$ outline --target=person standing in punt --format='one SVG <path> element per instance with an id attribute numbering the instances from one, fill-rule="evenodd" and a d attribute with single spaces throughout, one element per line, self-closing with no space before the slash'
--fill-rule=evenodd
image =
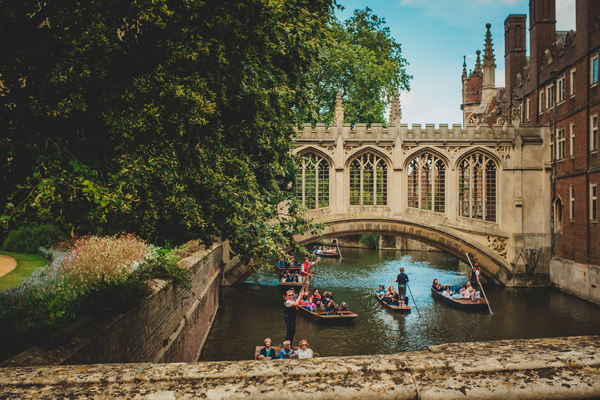
<path id="1" fill-rule="evenodd" d="M 314 262 L 310 262 L 308 257 L 304 257 L 304 262 L 301 266 L 301 270 L 300 272 L 302 279 L 303 290 L 308 293 L 308 289 L 310 281 L 310 277 L 312 276 L 310 272 L 310 267 L 316 263 Z"/>
<path id="2" fill-rule="evenodd" d="M 397 279 L 392 282 L 398 282 L 398 294 L 399 292 L 401 302 L 404 302 L 405 300 L 406 286 L 409 281 L 409 280 L 408 276 L 404 273 L 404 268 L 400 266 L 399 271 L 400 273 L 398 274 Z"/>
<path id="3" fill-rule="evenodd" d="M 300 291 L 300 294 L 295 301 L 294 298 L 294 290 L 288 290 L 286 293 L 286 298 L 284 302 L 284 318 L 286 326 L 286 332 L 285 341 L 290 341 L 292 344 L 295 333 L 296 327 L 297 308 L 304 293 Z"/>
<path id="4" fill-rule="evenodd" d="M 471 301 L 475 302 L 477 301 L 476 297 L 476 293 L 480 286 L 479 273 L 479 265 L 478 263 L 474 263 L 473 268 L 471 271 L 471 275 L 470 280 L 472 288 L 472 297 Z"/>

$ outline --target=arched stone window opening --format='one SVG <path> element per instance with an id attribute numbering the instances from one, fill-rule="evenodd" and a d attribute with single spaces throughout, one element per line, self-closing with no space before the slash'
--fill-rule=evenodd
<path id="1" fill-rule="evenodd" d="M 371 153 L 366 153 L 359 156 L 350 163 L 350 205 L 387 205 L 387 179 L 388 167 L 386 162 L 382 159 Z"/>
<path id="2" fill-rule="evenodd" d="M 562 199 L 559 197 L 555 199 L 554 206 L 554 232 L 557 233 L 562 231 L 563 225 L 563 204 Z"/>
<path id="3" fill-rule="evenodd" d="M 445 211 L 445 192 L 446 166 L 444 162 L 433 154 L 427 153 L 422 153 L 411 160 L 408 164 L 407 172 L 408 176 L 408 188 L 407 192 L 408 198 L 408 206 L 410 207 L 444 213 Z"/>
<path id="4" fill-rule="evenodd" d="M 302 156 L 301 170 L 296 174 L 296 196 L 308 210 L 320 208 L 324 208 L 329 206 L 329 175 L 330 167 L 327 161 L 320 156 L 314 153 L 308 153 Z"/>
<path id="5" fill-rule="evenodd" d="M 462 160 L 459 165 L 459 216 L 493 222 L 497 221 L 497 165 L 492 159 L 481 153 L 475 153 Z"/>

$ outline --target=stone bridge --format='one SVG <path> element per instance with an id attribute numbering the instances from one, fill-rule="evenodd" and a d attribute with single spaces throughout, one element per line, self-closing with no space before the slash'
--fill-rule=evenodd
<path id="1" fill-rule="evenodd" d="M 324 236 L 329 237 L 370 233 L 410 237 L 444 250 L 467 262 L 465 252 L 482 265 L 482 273 L 497 284 L 516 286 L 532 286 L 549 284 L 548 269 L 552 235 L 551 219 L 550 154 L 550 132 L 548 126 L 491 125 L 452 125 L 440 124 L 437 130 L 433 124 L 413 125 L 411 129 L 397 118 L 385 127 L 380 124 L 357 124 L 353 126 L 343 122 L 343 110 L 339 99 L 335 125 L 306 125 L 297 132 L 295 153 L 302 159 L 302 167 L 295 184 L 297 198 L 301 199 L 313 221 L 327 224 Z M 297 238 L 301 243 L 308 243 L 316 239 L 308 233 Z"/>

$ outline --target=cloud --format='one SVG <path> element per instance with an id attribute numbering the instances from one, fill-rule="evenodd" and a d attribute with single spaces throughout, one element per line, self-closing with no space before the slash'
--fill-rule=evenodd
<path id="1" fill-rule="evenodd" d="M 575 0 L 556 0 L 556 18 L 557 22 L 556 27 L 557 30 L 562 31 L 575 30 L 575 25 L 576 20 L 575 15 Z"/>

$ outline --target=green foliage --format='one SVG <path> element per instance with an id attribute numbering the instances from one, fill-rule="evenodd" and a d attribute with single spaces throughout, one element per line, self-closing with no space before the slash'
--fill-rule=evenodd
<path id="1" fill-rule="evenodd" d="M 330 21 L 328 43 L 321 59 L 313 65 L 311 76 L 314 93 L 316 115 L 301 115 L 307 121 L 331 123 L 334 117 L 336 94 L 340 89 L 344 102 L 344 120 L 353 124 L 359 122 L 368 123 L 386 123 L 384 113 L 388 102 L 398 90 L 410 90 L 409 82 L 412 76 L 406 74 L 405 68 L 408 63 L 401 55 L 401 46 L 392 37 L 384 19 L 377 16 L 368 7 L 363 10 L 355 10 L 353 16 L 342 23 L 333 17 Z"/>
<path id="2" fill-rule="evenodd" d="M 170 249 L 158 249 L 153 257 L 141 263 L 135 271 L 134 274 L 140 281 L 147 281 L 151 279 L 161 279 L 175 282 L 187 288 L 190 288 L 189 279 L 189 270 L 178 265 L 179 258 L 177 255 L 178 249 L 168 250 Z"/>
<path id="3" fill-rule="evenodd" d="M 167 237 L 175 246 L 195 238 L 210 246 L 215 238 L 228 239 L 244 261 L 254 260 L 256 266 L 265 265 L 278 248 L 296 247 L 292 235 L 317 228 L 305 219 L 289 187 L 294 178 L 296 159 L 291 153 L 293 127 L 298 111 L 307 109 L 312 101 L 308 73 L 325 41 L 327 23 L 332 14 L 332 0 L 225 0 L 217 2 L 156 0 L 119 1 L 25 0 L 17 2 L 0 2 L 0 35 L 5 38 L 0 65 L 0 129 L 4 136 L 0 144 L 1 161 L 0 209 L 4 209 L 4 220 L 11 226 L 36 221 L 55 221 L 77 232 L 111 234 L 123 231 L 136 232 L 153 243 L 163 243 Z M 286 216 L 279 213 L 278 204 L 289 202 Z"/>
<path id="4" fill-rule="evenodd" d="M 360 243 L 366 244 L 374 247 L 378 247 L 379 243 L 379 235 L 373 234 L 363 234 L 360 239 Z"/>
<path id="5" fill-rule="evenodd" d="M 2 250 L 12 252 L 18 253 L 37 254 L 40 246 L 49 247 L 65 237 L 64 231 L 59 227 L 53 224 L 40 224 L 42 225 L 23 226 L 15 230 L 10 231 L 2 246 Z"/>

